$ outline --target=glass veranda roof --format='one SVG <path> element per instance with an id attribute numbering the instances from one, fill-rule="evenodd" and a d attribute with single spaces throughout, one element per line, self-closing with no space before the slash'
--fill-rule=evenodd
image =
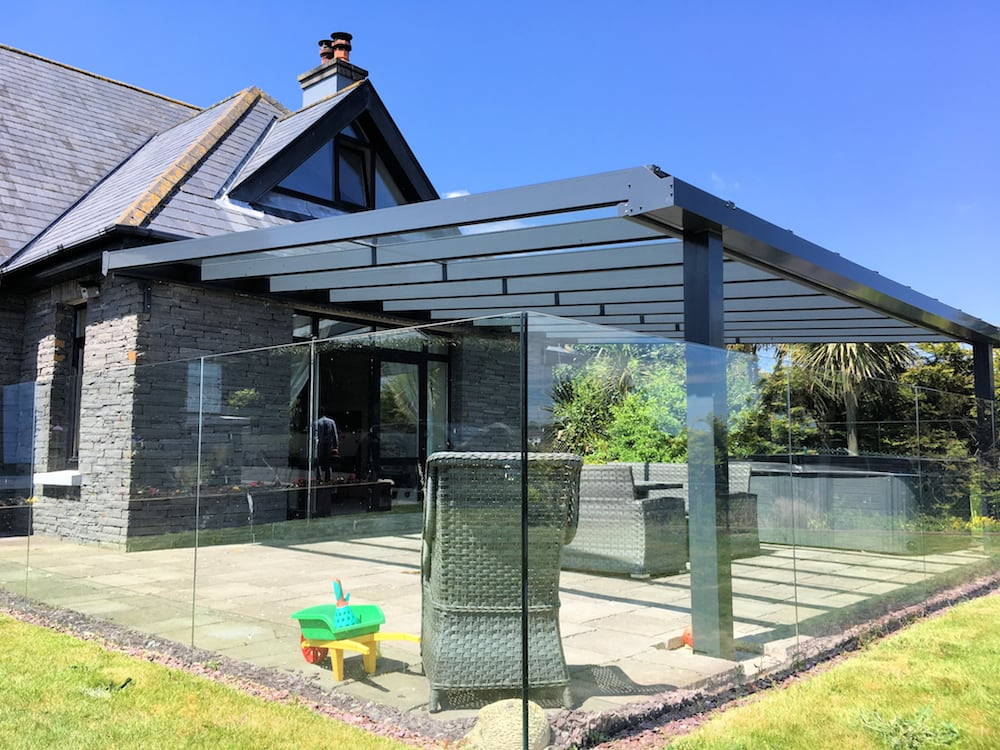
<path id="1" fill-rule="evenodd" d="M 448 199 L 405 205 L 264 229 L 105 253 L 104 272 L 169 274 L 176 266 L 203 282 L 233 286 L 256 284 L 284 297 L 316 299 L 317 292 L 340 308 L 358 306 L 414 321 L 452 320 L 524 310 L 606 324 L 666 338 L 685 339 L 685 243 L 698 233 L 711 232 L 721 237 L 724 260 L 722 314 L 726 342 L 753 344 L 809 342 L 918 342 L 955 340 L 994 346 L 1000 344 L 1000 329 L 876 273 L 651 166 Z"/>

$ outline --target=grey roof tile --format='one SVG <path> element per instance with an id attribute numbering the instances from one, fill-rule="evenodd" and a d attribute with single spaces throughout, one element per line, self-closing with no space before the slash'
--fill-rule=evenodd
<path id="1" fill-rule="evenodd" d="M 95 237 L 115 224 L 142 226 L 174 235 L 198 236 L 227 230 L 232 223 L 215 215 L 230 209 L 213 200 L 246 153 L 226 144 L 234 132 L 251 131 L 244 140 L 255 141 L 264 127 L 281 113 L 267 98 L 249 90 L 216 105 L 157 135 L 122 163 L 8 264 L 9 269 L 22 267 L 49 256 L 60 248 Z M 226 117 L 233 121 L 222 134 L 217 130 Z M 234 110 L 249 105 L 249 111 L 240 118 Z M 182 221 L 171 215 L 179 209 L 187 214 Z M 196 151 L 199 145 L 208 150 L 207 155 Z M 142 206 L 134 216 L 129 209 Z M 199 154 L 190 158 L 193 149 Z"/>
<path id="2" fill-rule="evenodd" d="M 5 202 L 0 213 L 0 262 L 34 237 L 111 169 L 155 132 L 168 128 L 198 112 L 198 108 L 26 53 L 0 44 L 0 163 L 0 184 L 9 186 L 20 195 L 29 196 L 35 210 L 8 210 Z"/>

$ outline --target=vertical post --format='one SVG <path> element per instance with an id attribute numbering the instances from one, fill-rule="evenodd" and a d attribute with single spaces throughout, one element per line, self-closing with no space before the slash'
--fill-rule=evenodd
<path id="1" fill-rule="evenodd" d="M 529 531 L 528 522 L 528 436 L 528 316 L 526 312 L 520 312 L 520 358 L 520 383 L 519 392 L 520 410 L 521 502 L 521 635 L 522 657 L 522 748 L 529 748 L 529 714 L 528 703 L 530 670 L 528 629 L 529 625 L 528 610 L 529 561 L 528 552 Z"/>
<path id="2" fill-rule="evenodd" d="M 999 468 L 997 464 L 1000 459 L 997 441 L 996 424 L 997 416 L 996 412 L 997 406 L 995 387 L 993 359 L 993 350 L 991 344 L 973 343 L 973 356 L 974 394 L 976 398 L 978 459 L 983 465 L 977 467 L 991 475 Z M 1000 512 L 995 502 L 984 502 L 980 499 L 979 508 L 973 511 L 995 519 Z"/>
<path id="3" fill-rule="evenodd" d="M 311 520 L 317 489 L 313 481 L 318 459 L 316 448 L 316 424 L 319 406 L 318 400 L 319 378 L 316 350 L 315 335 L 309 344 L 309 387 L 308 412 L 307 447 L 307 471 L 305 509 L 305 516 L 307 521 Z"/>
<path id="4" fill-rule="evenodd" d="M 198 560 L 200 516 L 200 505 L 202 482 L 202 460 L 204 413 L 204 391 L 205 357 L 200 357 L 199 362 L 197 452 L 196 469 L 194 541 L 193 558 L 192 586 L 191 637 L 191 647 L 195 648 L 195 629 L 196 615 Z"/>
<path id="5" fill-rule="evenodd" d="M 724 336 L 723 248 L 721 232 L 715 229 L 685 231 L 683 239 L 684 273 L 684 323 L 686 350 L 688 453 L 689 544 L 693 644 L 696 652 L 731 660 L 735 655 L 733 616 L 731 560 L 726 520 L 728 513 L 728 463 L 726 359 Z"/>
<path id="6" fill-rule="evenodd" d="M 981 456 L 992 452 L 996 447 L 995 421 L 996 397 L 994 382 L 993 354 L 992 345 L 983 343 L 973 343 L 973 350 L 974 394 L 977 400 L 977 411 L 979 452 Z"/>

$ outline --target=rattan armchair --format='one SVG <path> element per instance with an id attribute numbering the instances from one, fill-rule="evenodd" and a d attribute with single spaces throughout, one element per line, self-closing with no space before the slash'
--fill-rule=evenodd
<path id="1" fill-rule="evenodd" d="M 639 578 L 685 572 L 687 560 L 687 526 L 682 489 L 644 492 L 637 489 L 629 466 L 625 464 L 585 465 L 582 470 L 580 488 L 580 516 L 576 536 L 564 551 L 562 568 L 600 573 L 629 575 Z"/>
<path id="2" fill-rule="evenodd" d="M 729 465 L 729 493 L 727 499 L 728 511 L 721 522 L 728 533 L 731 558 L 739 558 L 759 555 L 761 550 L 758 526 L 757 495 L 749 492 L 751 463 L 732 461 Z M 679 483 L 683 487 L 676 492 L 684 499 L 685 509 L 689 510 L 688 464 L 684 463 L 625 463 L 632 471 L 636 482 L 645 481 Z"/>
<path id="3" fill-rule="evenodd" d="M 522 656 L 521 453 L 443 452 L 432 454 L 427 460 L 422 567 L 422 620 L 421 647 L 423 667 L 430 686 L 429 711 L 440 710 L 442 693 L 520 690 L 522 683 Z M 559 572 L 563 546 L 575 533 L 581 459 L 570 454 L 528 453 L 528 622 L 529 688 L 563 688 L 563 701 L 568 704 L 568 677 L 559 628 Z"/>

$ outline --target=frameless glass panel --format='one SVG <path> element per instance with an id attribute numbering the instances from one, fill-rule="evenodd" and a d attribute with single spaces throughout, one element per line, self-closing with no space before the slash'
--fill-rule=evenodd
<path id="1" fill-rule="evenodd" d="M 674 684 L 677 666 L 685 662 L 683 635 L 692 623 L 692 615 L 718 607 L 691 602 L 691 576 L 706 574 L 717 568 L 719 531 L 714 513 L 697 552 L 703 557 L 689 556 L 689 513 L 698 504 L 714 505 L 720 496 L 711 488 L 710 497 L 691 491 L 688 458 L 688 395 L 685 383 L 690 354 L 682 344 L 622 331 L 533 315 L 528 317 L 527 360 L 529 366 L 527 416 L 528 442 L 539 455 L 576 456 L 582 459 L 576 507 L 571 511 L 559 565 L 561 653 L 540 641 L 534 652 L 529 642 L 530 665 L 537 672 L 563 655 L 569 679 L 567 700 L 573 707 L 589 710 L 605 699 L 639 701 Z M 701 650 L 726 630 L 732 640 L 733 620 L 730 600 L 727 611 L 707 620 L 695 632 Z M 542 577 L 547 560 L 529 546 L 529 568 Z M 722 580 L 731 581 L 731 573 L 721 570 Z M 732 562 L 726 557 L 721 567 L 727 570 Z M 724 363 L 720 382 L 725 383 Z"/>
<path id="2" fill-rule="evenodd" d="M 30 572 L 26 579 L 26 593 L 30 598 L 182 642 L 191 638 L 192 551 L 145 544 L 150 538 L 193 533 L 196 507 L 185 499 L 187 491 L 173 486 L 173 467 L 198 461 L 195 448 L 176 438 L 179 424 L 183 426 L 186 402 L 186 365 L 108 368 L 100 371 L 84 369 L 81 396 L 79 468 L 70 471 L 53 469 L 41 431 L 36 431 L 33 482 L 33 533 L 30 546 Z M 59 391 L 58 383 L 38 382 L 36 413 L 44 414 L 49 408 L 49 396 Z M 187 424 L 197 425 L 197 416 Z"/>
<path id="3" fill-rule="evenodd" d="M 34 537 L 0 537 L 0 587 L 105 618 L 160 638 L 203 647 L 256 664 L 306 673 L 327 689 L 408 709 L 441 708 L 442 718 L 526 691 L 543 706 L 624 712 L 657 694 L 729 673 L 789 665 L 824 637 L 996 567 L 994 528 L 1000 488 L 995 456 L 980 433 L 995 419 L 991 405 L 905 382 L 870 385 L 851 421 L 841 400 L 815 400 L 810 373 L 781 359 L 716 351 L 582 323 L 533 314 L 346 337 L 176 363 L 84 373 L 79 470 L 65 474 L 54 466 L 47 398 L 60 390 L 51 382 L 5 387 L 2 405 L 4 483 L 30 476 Z M 403 498 L 383 442 L 403 423 L 412 494 Z M 328 479 L 321 471 L 318 420 L 328 408 L 338 427 L 339 455 Z M 342 649 L 346 632 L 367 654 Z M 691 650 L 723 658 L 691 659 Z"/>
<path id="4" fill-rule="evenodd" d="M 29 560 L 34 497 L 32 483 L 35 438 L 36 384 L 31 382 L 0 385 L 0 588 L 19 594 L 25 594 Z"/>

